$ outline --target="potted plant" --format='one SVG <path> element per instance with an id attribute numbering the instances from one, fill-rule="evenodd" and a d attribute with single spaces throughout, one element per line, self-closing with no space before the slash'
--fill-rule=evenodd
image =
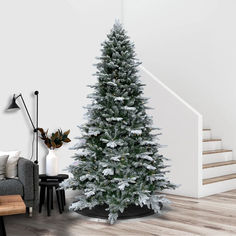
<path id="1" fill-rule="evenodd" d="M 55 150 L 61 147 L 64 143 L 68 143 L 71 141 L 68 137 L 70 130 L 64 132 L 60 129 L 50 135 L 48 134 L 48 130 L 45 132 L 43 128 L 40 128 L 38 129 L 41 135 L 40 137 L 44 142 L 48 149 L 48 153 L 46 157 L 46 175 L 51 176 L 59 175 L 58 174 L 58 158 L 55 152 Z"/>

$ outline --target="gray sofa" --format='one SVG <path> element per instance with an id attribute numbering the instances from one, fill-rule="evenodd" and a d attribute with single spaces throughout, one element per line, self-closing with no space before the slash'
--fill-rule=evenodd
<path id="1" fill-rule="evenodd" d="M 25 203 L 27 208 L 36 208 L 38 204 L 38 181 L 39 177 L 38 170 L 38 165 L 37 165 L 31 161 L 23 158 L 20 158 L 18 162 L 18 178 L 14 179 L 10 179 L 0 180 L 0 195 L 14 195 L 18 194 L 21 195 Z"/>

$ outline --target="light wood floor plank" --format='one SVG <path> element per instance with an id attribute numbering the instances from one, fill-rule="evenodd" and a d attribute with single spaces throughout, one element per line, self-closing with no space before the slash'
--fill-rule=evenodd
<path id="1" fill-rule="evenodd" d="M 24 215 L 9 216 L 5 217 L 6 227 L 9 236 L 171 236 L 182 236 L 201 235 L 218 236 L 236 235 L 236 190 L 199 199 L 170 195 L 166 195 L 172 202 L 171 207 L 165 207 L 162 215 L 156 215 L 143 218 L 128 220 L 121 220 L 112 226 L 108 224 L 103 220 L 93 219 L 85 217 L 73 212 L 66 211 L 60 215 L 56 209 L 52 210 L 52 217 L 47 217 L 45 208 L 41 214 L 36 214 L 31 218 Z M 67 196 L 67 202 L 72 202 L 74 199 Z"/>

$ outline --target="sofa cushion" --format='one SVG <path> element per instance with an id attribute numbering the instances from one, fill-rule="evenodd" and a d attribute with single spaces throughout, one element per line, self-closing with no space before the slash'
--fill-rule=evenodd
<path id="1" fill-rule="evenodd" d="M 18 194 L 22 196 L 23 198 L 23 192 L 24 194 L 23 187 L 23 186 L 21 182 L 17 179 L 6 179 L 4 180 L 0 180 L 0 195 L 16 195 Z"/>
<path id="2" fill-rule="evenodd" d="M 0 180 L 4 179 L 6 174 L 6 167 L 7 161 L 9 156 L 7 155 L 2 155 L 4 156 L 0 156 Z"/>
<path id="3" fill-rule="evenodd" d="M 0 155 L 7 155 L 9 156 L 6 167 L 6 177 L 9 178 L 13 178 L 17 177 L 17 164 L 20 157 L 20 153 L 22 152 L 18 151 L 10 151 L 6 152 L 4 151 L 0 151 Z"/>

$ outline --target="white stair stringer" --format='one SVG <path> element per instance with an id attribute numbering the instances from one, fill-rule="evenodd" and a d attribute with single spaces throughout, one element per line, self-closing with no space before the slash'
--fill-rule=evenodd
<path id="1" fill-rule="evenodd" d="M 211 195 L 227 191 L 231 190 L 236 189 L 236 178 L 232 179 L 226 180 L 225 181 L 221 181 L 209 184 L 203 185 L 201 190 L 200 197 L 208 196 Z"/>

